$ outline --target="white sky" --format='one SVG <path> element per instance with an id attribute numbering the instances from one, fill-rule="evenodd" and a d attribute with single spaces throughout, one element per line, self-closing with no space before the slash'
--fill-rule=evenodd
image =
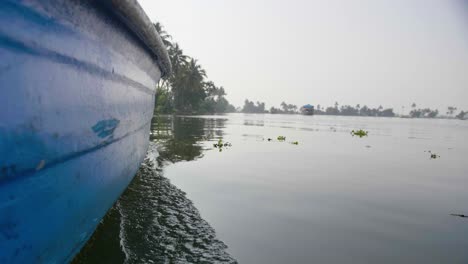
<path id="1" fill-rule="evenodd" d="M 229 100 L 237 106 L 242 106 L 244 99 L 265 101 L 268 107 L 277 106 L 283 101 L 299 105 L 308 104 L 332 105 L 336 100 L 341 104 L 376 106 L 380 105 L 394 107 L 398 114 L 404 104 L 406 111 L 413 101 L 422 107 L 437 107 L 443 114 L 449 104 L 468 111 L 468 3 L 461 0 L 325 0 L 321 1 L 303 0 L 172 0 L 166 1 L 138 0 L 152 21 L 160 21 L 175 41 L 179 43 L 186 54 L 197 59 L 207 71 L 209 79 L 227 90 Z"/>

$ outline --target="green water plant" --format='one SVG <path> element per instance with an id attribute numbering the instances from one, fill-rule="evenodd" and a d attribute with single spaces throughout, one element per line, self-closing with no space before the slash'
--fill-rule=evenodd
<path id="1" fill-rule="evenodd" d="M 430 159 L 435 159 L 440 158 L 440 155 L 437 154 L 432 152 L 430 150 L 428 151 L 424 151 L 427 152 L 430 154 Z"/>
<path id="2" fill-rule="evenodd" d="M 214 147 L 219 147 L 223 145 L 223 143 L 222 139 L 219 139 L 217 143 L 213 144 Z"/>
<path id="3" fill-rule="evenodd" d="M 286 139 L 287 138 L 283 136 L 279 136 L 277 137 L 278 141 L 285 141 Z"/>
<path id="4" fill-rule="evenodd" d="M 221 152 L 223 148 L 231 147 L 232 145 L 231 143 L 227 142 L 224 143 L 222 140 L 223 139 L 219 139 L 217 143 L 213 144 L 213 146 L 219 150 Z"/>
<path id="5" fill-rule="evenodd" d="M 368 136 L 368 131 L 365 131 L 361 129 L 359 130 L 352 130 L 351 133 L 352 136 L 357 136 L 361 138 L 365 136 Z"/>

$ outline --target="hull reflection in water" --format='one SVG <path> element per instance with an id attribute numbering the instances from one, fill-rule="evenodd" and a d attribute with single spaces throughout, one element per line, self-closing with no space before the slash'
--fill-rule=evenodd
<path id="1" fill-rule="evenodd" d="M 114 263 L 124 262 L 131 263 L 237 263 L 226 251 L 227 247 L 224 243 L 216 238 L 215 231 L 201 216 L 191 201 L 186 197 L 184 192 L 171 184 L 169 180 L 162 175 L 161 171 L 154 167 L 151 161 L 146 161 L 140 169 L 132 183 L 118 202 L 105 218 L 90 241 L 75 259 L 73 263 L 100 263 L 104 260 L 112 259 Z"/>
<path id="2" fill-rule="evenodd" d="M 148 155 L 131 184 L 116 204 L 108 213 L 88 243 L 74 260 L 73 263 L 218 263 L 238 263 L 227 252 L 227 247 L 223 242 L 216 238 L 215 230 L 203 219 L 191 201 L 186 197 L 185 193 L 170 183 L 168 179 L 163 176 L 163 168 L 164 164 L 185 160 L 191 160 L 202 157 L 203 148 L 198 144 L 198 140 L 219 136 L 219 128 L 223 126 L 222 120 L 211 123 L 209 119 L 201 126 L 194 125 L 192 118 L 176 118 L 165 117 L 157 119 L 153 119 L 151 141 L 158 141 L 158 151 L 155 143 L 151 143 Z M 192 129 L 183 129 L 188 127 Z"/>

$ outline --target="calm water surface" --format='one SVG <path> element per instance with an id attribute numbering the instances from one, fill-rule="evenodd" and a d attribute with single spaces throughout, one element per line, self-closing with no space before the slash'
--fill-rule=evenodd
<path id="1" fill-rule="evenodd" d="M 160 117 L 154 119 L 149 158 L 157 161 L 147 161 L 117 204 L 108 214 L 89 243 L 74 262 L 100 262 L 111 259 L 116 262 L 192 263 L 390 263 L 468 263 L 468 218 L 451 217 L 451 213 L 468 214 L 468 122 L 453 120 L 425 120 L 386 118 L 231 114 L 226 116 L 181 117 Z M 349 131 L 363 128 L 369 132 L 369 137 L 352 137 Z M 220 150 L 212 145 L 220 139 L 233 145 Z M 428 151 L 432 151 L 441 157 L 432 160 Z M 287 137 L 285 143 L 275 140 L 279 135 Z M 298 145 L 290 144 L 298 140 Z"/>

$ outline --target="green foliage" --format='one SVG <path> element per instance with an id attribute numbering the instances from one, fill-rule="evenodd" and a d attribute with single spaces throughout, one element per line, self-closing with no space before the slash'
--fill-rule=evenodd
<path id="1" fill-rule="evenodd" d="M 283 101 L 281 104 L 281 106 L 283 110 L 284 113 L 288 114 L 292 114 L 297 113 L 298 106 L 297 108 L 297 106 L 292 104 L 288 104 Z"/>
<path id="2" fill-rule="evenodd" d="M 265 109 L 265 103 L 263 102 L 258 102 L 257 100 L 256 104 L 252 101 L 248 101 L 250 100 L 246 99 L 242 110 L 243 113 L 263 113 L 267 112 Z"/>
<path id="3" fill-rule="evenodd" d="M 298 112 L 298 108 L 297 106 L 292 104 L 288 104 L 284 102 L 282 102 L 281 105 L 281 109 L 279 108 L 271 107 L 269 112 L 272 114 L 297 114 Z"/>
<path id="4" fill-rule="evenodd" d="M 365 136 L 368 136 L 368 131 L 365 131 L 361 129 L 356 131 L 354 130 L 351 131 L 352 136 L 357 136 L 361 138 Z"/>
<path id="5" fill-rule="evenodd" d="M 355 107 L 348 105 L 342 105 L 340 108 L 338 102 L 335 102 L 334 106 L 330 106 L 325 108 L 318 105 L 316 111 L 315 109 L 314 114 L 319 115 L 331 115 L 354 116 L 366 116 L 389 117 L 394 117 L 395 115 L 392 108 L 385 108 L 381 106 L 375 108 L 371 108 L 365 105 L 361 107 L 359 103 Z"/>
<path id="6" fill-rule="evenodd" d="M 282 110 L 278 108 L 272 107 L 271 107 L 269 111 L 271 114 L 277 114 L 282 113 Z"/>
<path id="7" fill-rule="evenodd" d="M 227 113 L 236 111 L 234 106 L 230 104 L 224 96 L 226 94 L 223 87 L 217 87 L 211 82 L 207 82 L 205 85 L 206 96 L 204 100 L 200 105 L 198 112 L 203 114 L 208 113 L 212 114 L 215 113 Z"/>
<path id="8" fill-rule="evenodd" d="M 278 136 L 277 139 L 279 142 L 284 142 L 286 141 L 286 137 L 284 136 Z M 293 142 L 289 142 L 294 145 L 298 145 L 300 143 L 297 141 L 291 141 Z M 267 141 L 273 141 L 273 139 L 269 138 L 267 138 Z"/>
<path id="9" fill-rule="evenodd" d="M 172 103 L 173 101 L 171 92 L 162 88 L 158 87 L 156 92 L 155 107 L 155 112 L 158 113 L 165 114 L 169 114 L 173 113 L 174 108 Z"/>
<path id="10" fill-rule="evenodd" d="M 463 120 L 468 118 L 468 112 L 466 112 L 462 110 L 459 114 L 456 115 L 456 118 Z"/>
<path id="11" fill-rule="evenodd" d="M 434 118 L 438 115 L 439 111 L 437 109 L 433 110 L 429 108 L 425 108 L 423 109 L 414 109 L 410 111 L 409 115 L 413 118 Z"/>
<path id="12" fill-rule="evenodd" d="M 284 136 L 278 136 L 277 139 L 279 142 L 283 142 L 286 141 L 286 137 Z M 294 145 L 298 145 L 300 143 L 297 141 L 291 141 L 293 142 L 289 142 Z M 268 138 L 267 137 L 267 141 L 271 141 L 274 139 Z"/>
<path id="13" fill-rule="evenodd" d="M 197 60 L 184 54 L 178 43 L 171 42 L 172 37 L 164 30 L 161 24 L 157 23 L 153 26 L 155 26 L 168 50 L 172 66 L 172 71 L 171 75 L 164 78 L 158 85 L 158 92 L 162 95 L 156 98 L 156 106 L 155 111 L 158 113 L 172 113 L 195 114 L 235 112 L 235 107 L 230 104 L 225 97 L 226 93 L 223 87 L 216 87 L 213 82 L 206 80 L 207 76 L 206 72 L 198 62 Z M 163 103 L 161 107 L 157 104 Z"/>
<path id="14" fill-rule="evenodd" d="M 231 147 L 232 145 L 231 143 L 227 142 L 223 143 L 222 139 L 219 139 L 217 143 L 213 144 L 213 146 L 219 150 L 220 153 L 223 149 L 224 148 Z"/>

